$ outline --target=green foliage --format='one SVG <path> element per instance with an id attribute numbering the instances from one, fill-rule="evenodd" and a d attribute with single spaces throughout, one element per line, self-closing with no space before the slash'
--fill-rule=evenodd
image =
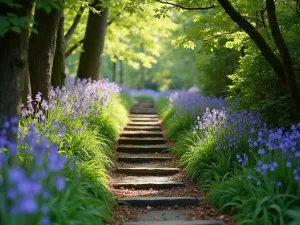
<path id="1" fill-rule="evenodd" d="M 212 5 L 219 6 L 209 10 L 182 12 L 179 7 L 174 7 L 166 4 L 156 9 L 156 13 L 162 15 L 173 15 L 174 9 L 180 11 L 178 18 L 185 18 L 178 23 L 183 26 L 181 31 L 172 42 L 175 46 L 193 47 L 193 43 L 198 47 L 194 48 L 200 53 L 195 60 L 200 72 L 195 73 L 198 83 L 202 88 L 203 94 L 208 95 L 213 94 L 218 96 L 223 95 L 229 95 L 229 99 L 234 100 L 238 100 L 238 109 L 252 109 L 250 110 L 261 112 L 265 120 L 272 124 L 288 125 L 297 120 L 295 108 L 291 102 L 290 96 L 277 77 L 268 63 L 261 55 L 257 47 L 247 34 L 237 26 L 218 3 L 217 1 L 205 1 L 197 2 L 182 0 L 174 0 L 173 3 L 178 4 L 184 7 L 204 7 Z M 297 80 L 299 80 L 299 36 L 298 32 L 299 20 L 299 5 L 294 1 L 276 1 L 276 12 L 283 36 L 289 48 L 294 64 L 294 68 Z M 230 3 L 256 28 L 272 49 L 276 49 L 272 36 L 268 21 L 267 14 L 265 10 L 265 1 L 254 0 L 250 2 L 245 0 Z M 173 81 L 169 76 L 165 76 L 166 82 L 162 85 L 169 87 L 173 87 L 170 84 L 180 80 L 173 76 Z M 136 4 L 148 3 L 152 1 L 132 0 Z M 187 81 L 186 76 L 181 74 L 184 81 Z M 239 56 L 240 57 L 239 66 L 237 63 Z M 228 85 L 230 85 L 230 91 L 228 94 Z M 161 73 L 157 78 L 162 77 Z"/>
<path id="2" fill-rule="evenodd" d="M 9 13 L 4 16 L 0 15 L 0 37 L 2 37 L 7 33 L 11 31 L 17 33 L 22 33 L 20 32 L 24 29 L 29 29 L 29 27 L 33 24 L 33 20 L 30 18 L 24 17 L 20 17 L 15 14 L 11 13 Z M 35 31 L 34 29 L 33 31 Z"/>
<path id="3" fill-rule="evenodd" d="M 287 213 L 292 219 L 293 217 L 293 221 L 290 223 L 288 224 L 291 225 L 296 225 L 300 223 L 300 209 L 298 208 L 299 209 L 295 209 L 287 211 Z"/>
<path id="4" fill-rule="evenodd" d="M 112 62 L 122 61 L 127 65 L 131 67 L 135 70 L 139 70 L 142 64 L 146 68 L 151 68 L 153 64 L 157 63 L 157 57 L 159 57 L 162 51 L 159 42 L 167 38 L 171 35 L 171 31 L 177 27 L 170 19 L 161 20 L 153 18 L 155 5 L 140 6 L 144 11 L 137 11 L 131 15 L 127 10 L 126 0 L 121 1 L 110 1 L 109 8 L 110 12 L 109 15 L 104 54 L 109 57 L 109 61 Z M 81 21 L 75 33 L 72 37 L 67 46 L 67 49 L 81 41 L 84 37 L 84 32 L 82 32 L 86 27 L 88 11 L 87 9 L 82 15 Z M 76 14 L 75 10 L 68 7 L 65 11 L 65 30 L 67 30 L 71 25 Z M 80 53 L 82 49 L 79 47 L 72 53 L 75 55 Z M 75 60 L 75 64 L 77 64 L 77 58 L 70 58 L 68 64 L 73 64 L 71 60 Z M 70 72 L 75 73 L 76 71 L 76 67 Z M 104 76 L 108 76 L 106 71 L 103 72 Z"/>
<path id="5" fill-rule="evenodd" d="M 236 213 L 235 217 L 238 221 L 238 224 L 263 224 L 270 225 L 275 224 L 284 225 L 289 220 L 287 217 L 287 210 L 295 205 L 299 205 L 299 197 L 294 194 L 290 194 L 278 187 L 274 189 L 274 185 L 270 184 L 270 182 L 262 182 L 258 188 L 257 181 L 259 178 L 255 177 L 255 173 L 250 171 L 251 175 L 251 179 L 249 179 L 249 171 L 245 170 L 226 181 L 215 184 L 212 188 L 207 198 L 222 211 L 232 210 Z"/>
<path id="6" fill-rule="evenodd" d="M 235 50 L 230 49 L 223 47 L 225 41 L 219 41 L 213 49 L 208 45 L 202 44 L 201 49 L 197 58 L 196 64 L 199 70 L 199 74 L 197 77 L 201 88 L 201 92 L 203 95 L 226 96 L 228 95 L 228 85 L 231 83 L 228 77 L 228 75 L 232 74 L 238 67 L 238 63 L 239 53 Z"/>
<path id="7" fill-rule="evenodd" d="M 15 1 L 9 0 L 2 1 L 4 0 L 0 1 L 1 7 L 5 7 L 4 5 L 8 6 L 7 7 L 3 14 L 0 15 L 0 37 L 3 37 L 6 33 L 10 32 L 21 33 L 22 30 L 29 30 L 35 32 L 36 32 L 36 30 L 34 26 L 35 24 L 33 19 L 29 17 L 21 16 L 18 13 L 18 9 L 23 8 L 22 4 L 16 3 Z M 48 13 L 50 13 L 52 9 L 58 9 L 62 8 L 63 4 L 63 1 L 59 0 L 36 0 L 32 2 L 36 4 L 36 8 L 45 10 Z"/>
<path id="8" fill-rule="evenodd" d="M 248 49 L 245 57 L 241 58 L 239 69 L 237 69 L 235 73 L 229 76 L 233 83 L 230 87 L 230 100 L 234 100 L 238 99 L 239 103 L 235 108 L 244 109 L 249 109 L 253 111 L 260 112 L 266 121 L 271 124 L 289 125 L 296 119 L 296 111 L 286 90 L 278 79 L 273 76 L 273 72 L 270 67 L 255 49 Z"/>

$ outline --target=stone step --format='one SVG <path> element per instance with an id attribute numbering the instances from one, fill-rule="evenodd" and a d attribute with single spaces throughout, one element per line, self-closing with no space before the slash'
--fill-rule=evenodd
<path id="1" fill-rule="evenodd" d="M 172 157 L 156 157 L 140 156 L 125 156 L 127 157 L 123 156 L 125 157 L 118 157 L 118 161 L 122 162 L 137 163 L 150 162 L 161 161 L 165 161 L 172 160 Z"/>
<path id="2" fill-rule="evenodd" d="M 117 151 L 120 152 L 140 153 L 158 153 L 166 151 L 170 148 L 167 146 L 159 145 L 161 146 L 153 145 L 121 145 L 117 147 Z"/>
<path id="3" fill-rule="evenodd" d="M 134 106 L 130 109 L 132 110 L 139 109 L 143 109 L 141 110 L 146 109 L 151 109 L 155 110 L 156 109 L 154 105 L 141 105 L 143 106 L 139 105 L 135 105 L 137 106 Z"/>
<path id="4" fill-rule="evenodd" d="M 140 145 L 151 145 L 160 144 L 164 144 L 166 143 L 166 139 L 161 137 L 131 137 L 120 137 L 118 141 L 119 144 L 123 144 Z"/>
<path id="5" fill-rule="evenodd" d="M 180 170 L 179 168 L 157 168 L 141 167 L 138 167 L 134 168 L 117 168 L 116 171 L 118 173 L 123 173 L 133 175 L 141 175 L 145 176 L 154 175 L 158 176 L 158 175 L 162 176 L 167 175 L 172 175 L 176 174 L 181 171 Z"/>
<path id="6" fill-rule="evenodd" d="M 138 189 L 142 189 L 146 190 L 151 188 L 154 189 L 167 189 L 177 187 L 183 187 L 186 185 L 182 182 L 171 181 L 167 182 L 143 182 L 125 183 L 117 183 L 113 184 L 113 187 L 119 189 L 123 188 L 132 189 L 130 188 Z"/>
<path id="7" fill-rule="evenodd" d="M 130 113 L 133 114 L 146 114 L 153 115 L 157 115 L 157 111 L 155 110 L 131 110 Z"/>
<path id="8" fill-rule="evenodd" d="M 165 221 L 146 221 L 128 222 L 121 222 L 121 225 L 223 225 L 224 223 L 223 221 L 213 220 L 167 220 Z"/>
<path id="9" fill-rule="evenodd" d="M 153 102 L 149 102 L 147 103 L 139 103 L 133 105 L 135 106 L 155 106 L 155 103 Z"/>
<path id="10" fill-rule="evenodd" d="M 158 118 L 158 115 L 157 114 L 153 115 L 143 114 L 133 114 L 129 116 L 132 118 Z"/>
<path id="11" fill-rule="evenodd" d="M 161 126 L 159 125 L 155 126 L 127 126 L 123 129 L 125 130 L 130 131 L 161 131 Z"/>
<path id="12" fill-rule="evenodd" d="M 163 137 L 163 136 L 162 132 L 158 131 L 123 131 L 121 135 L 123 137 Z"/>
<path id="13" fill-rule="evenodd" d="M 156 109 L 154 105 L 136 105 L 131 108 L 132 109 Z"/>
<path id="14" fill-rule="evenodd" d="M 156 126 L 160 124 L 160 123 L 159 121 L 155 122 L 151 122 L 152 121 L 148 122 L 130 122 L 126 125 L 129 126 Z"/>
<path id="15" fill-rule="evenodd" d="M 118 204 L 121 205 L 129 205 L 133 207 L 146 207 L 148 206 L 153 207 L 157 207 L 162 206 L 166 207 L 179 206 L 177 207 L 189 205 L 194 205 L 198 204 L 201 200 L 202 199 L 191 197 L 129 197 L 127 198 L 122 198 L 118 199 Z"/>
<path id="16" fill-rule="evenodd" d="M 129 119 L 133 122 L 157 122 L 160 120 L 157 118 L 133 118 L 135 117 Z"/>

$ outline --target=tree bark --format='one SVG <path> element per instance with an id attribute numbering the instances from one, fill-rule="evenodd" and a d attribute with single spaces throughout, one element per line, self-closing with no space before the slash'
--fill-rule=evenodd
<path id="1" fill-rule="evenodd" d="M 21 97 L 27 61 L 26 50 L 26 46 L 28 42 L 28 34 L 29 24 L 28 27 L 22 29 L 20 33 L 15 33 L 11 31 L 7 33 L 2 37 L 0 37 L 0 81 L 0 127 L 2 127 L 2 123 L 7 119 L 20 115 L 20 111 Z M 14 14 L 19 17 L 25 17 L 29 18 L 31 13 L 32 8 L 32 4 L 30 0 L 16 1 L 16 2 L 22 4 L 23 8 L 17 9 L 8 7 L 6 4 L 2 3 L 0 5 L 0 16 L 6 16 L 8 12 Z M 13 133 L 10 133 L 8 137 L 10 140 L 15 141 L 17 136 Z"/>
<path id="2" fill-rule="evenodd" d="M 29 45 L 29 68 L 31 83 L 32 93 L 34 96 L 39 92 L 41 92 L 44 99 L 47 99 L 50 88 L 52 71 L 56 45 L 57 32 L 60 19 L 61 15 L 61 10 L 54 9 L 48 14 L 42 9 L 36 8 L 34 18 L 37 23 L 37 30 L 38 34 L 32 33 L 30 38 Z"/>
<path id="3" fill-rule="evenodd" d="M 116 80 L 116 76 L 117 62 L 111 62 L 113 63 L 112 66 L 113 67 L 112 70 L 113 74 L 112 75 L 112 81 L 115 82 Z"/>
<path id="4" fill-rule="evenodd" d="M 28 64 L 27 62 L 25 66 L 24 77 L 23 83 L 22 98 L 22 102 L 24 105 L 27 101 L 27 98 L 29 94 L 30 96 L 32 92 L 31 91 L 31 87 L 30 76 L 29 71 Z M 28 48 L 27 47 L 26 53 L 28 52 Z M 29 54 L 26 54 L 26 58 L 27 56 Z"/>
<path id="5" fill-rule="evenodd" d="M 51 84 L 55 87 L 62 87 L 64 83 L 65 76 L 65 48 L 66 44 L 64 34 L 64 20 L 63 11 L 61 16 L 57 32 L 57 36 L 55 52 L 55 57 L 54 57 L 52 73 L 51 80 Z"/>
<path id="6" fill-rule="evenodd" d="M 290 56 L 289 50 L 284 40 L 280 30 L 276 14 L 276 11 L 275 4 L 274 0 L 266 0 L 266 5 L 267 9 L 268 19 L 272 35 L 273 38 L 276 46 L 279 51 L 280 56 L 284 67 L 285 77 L 288 91 L 294 103 L 298 108 L 298 111 L 300 111 L 300 97 L 299 90 L 295 76 L 293 66 L 291 55 Z"/>
<path id="7" fill-rule="evenodd" d="M 24 29 L 24 34 L 27 38 L 26 37 L 25 50 L 26 54 L 25 55 L 25 61 L 26 61 L 25 65 L 24 78 L 22 92 L 22 102 L 24 105 L 27 101 L 27 98 L 30 93 L 31 95 L 31 87 L 30 78 L 28 60 L 28 53 L 29 35 L 29 29 L 25 30 Z M 31 4 L 30 11 L 32 10 L 32 6 Z"/>
<path id="8" fill-rule="evenodd" d="M 124 61 L 120 60 L 120 84 L 123 84 L 123 78 L 124 74 L 123 67 L 123 62 Z"/>
<path id="9" fill-rule="evenodd" d="M 77 77 L 83 79 L 91 78 L 93 80 L 97 80 L 99 77 L 101 67 L 102 55 L 104 47 L 108 15 L 108 8 L 103 9 L 99 4 L 99 0 L 94 2 L 94 7 L 100 11 L 101 11 L 99 15 L 90 10 L 86 30 L 85 37 L 83 43 L 83 52 L 81 53 Z"/>

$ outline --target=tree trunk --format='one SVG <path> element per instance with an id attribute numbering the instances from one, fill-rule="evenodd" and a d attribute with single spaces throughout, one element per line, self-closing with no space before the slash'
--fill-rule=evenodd
<path id="1" fill-rule="evenodd" d="M 27 38 L 26 37 L 25 50 L 26 54 L 25 55 L 26 58 L 25 59 L 26 63 L 25 64 L 24 79 L 23 83 L 22 98 L 22 102 L 24 105 L 27 101 L 27 97 L 30 93 L 31 95 L 31 88 L 30 77 L 28 63 L 28 53 L 29 35 L 29 29 L 27 29 L 24 34 Z M 30 7 L 31 9 L 29 10 L 32 10 L 32 6 Z"/>
<path id="2" fill-rule="evenodd" d="M 32 93 L 31 90 L 30 76 L 29 71 L 28 64 L 27 62 L 25 66 L 24 77 L 23 85 L 22 96 L 22 103 L 25 104 L 26 104 L 28 95 L 30 95 Z M 28 48 L 27 47 L 26 53 L 28 52 Z M 29 54 L 26 54 L 26 57 L 28 57 L 27 55 Z"/>
<path id="3" fill-rule="evenodd" d="M 116 80 L 116 73 L 117 65 L 117 61 L 115 62 L 113 62 L 112 68 L 113 66 L 112 70 L 113 74 L 112 75 L 112 81 L 115 82 Z"/>
<path id="4" fill-rule="evenodd" d="M 9 119 L 15 116 L 19 116 L 20 114 L 21 95 L 23 86 L 26 65 L 27 63 L 26 49 L 27 50 L 26 46 L 28 42 L 28 33 L 29 25 L 27 28 L 23 28 L 20 33 L 15 33 L 11 31 L 7 33 L 2 37 L 0 37 L 0 81 L 0 127 L 2 127 L 2 123 L 7 119 Z M 22 3 L 23 8 L 17 9 L 9 8 L 6 4 L 2 3 L 0 5 L 0 16 L 5 16 L 9 13 L 15 14 L 19 17 L 30 17 L 31 12 L 32 8 L 32 4 L 30 0 L 23 0 Z M 9 133 L 8 138 L 13 141 L 16 140 L 17 134 Z M 17 1 L 19 4 L 21 1 Z"/>
<path id="5" fill-rule="evenodd" d="M 50 88 L 51 82 L 51 77 L 56 46 L 57 31 L 61 15 L 61 10 L 54 9 L 48 14 L 42 9 L 36 8 L 34 18 L 37 23 L 37 30 L 38 34 L 32 33 L 30 38 L 29 45 L 29 68 L 31 83 L 32 93 L 34 96 L 39 92 L 41 92 L 44 99 L 47 99 Z"/>
<path id="6" fill-rule="evenodd" d="M 120 84 L 123 84 L 123 74 L 124 76 L 123 71 L 123 62 L 124 61 L 120 60 Z"/>
<path id="7" fill-rule="evenodd" d="M 51 80 L 51 84 L 55 87 L 62 87 L 64 83 L 65 75 L 65 47 L 64 26 L 64 20 L 63 11 L 61 16 L 57 32 L 57 36 L 55 54 L 53 65 Z"/>
<path id="8" fill-rule="evenodd" d="M 86 30 L 85 37 L 83 43 L 83 52 L 81 53 L 77 77 L 83 79 L 91 78 L 93 80 L 98 80 L 101 67 L 102 52 L 103 53 L 106 31 L 108 15 L 108 8 L 103 9 L 101 6 L 99 9 L 99 0 L 94 2 L 93 6 L 97 8 L 100 12 L 100 14 L 97 14 L 90 10 Z"/>
<path id="9" fill-rule="evenodd" d="M 144 89 L 145 85 L 145 70 L 142 62 L 140 62 L 141 79 L 141 89 Z M 141 52 L 144 53 L 144 46 L 145 45 L 141 44 Z"/>
<path id="10" fill-rule="evenodd" d="M 282 63 L 283 63 L 284 68 L 287 87 L 289 93 L 294 103 L 298 108 L 299 113 L 300 111 L 300 96 L 299 91 L 294 72 L 293 67 L 292 59 L 287 46 L 284 40 L 280 30 L 277 18 L 276 13 L 275 3 L 274 0 L 266 0 L 266 4 L 269 24 L 271 29 L 272 36 L 277 47 L 279 51 Z"/>

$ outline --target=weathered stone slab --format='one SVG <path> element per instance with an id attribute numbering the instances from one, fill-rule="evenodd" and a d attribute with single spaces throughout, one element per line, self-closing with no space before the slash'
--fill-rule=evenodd
<path id="1" fill-rule="evenodd" d="M 166 143 L 166 139 L 161 137 L 131 137 L 120 137 L 118 143 L 121 144 L 141 145 L 151 145 L 160 144 L 164 144 Z"/>
<path id="2" fill-rule="evenodd" d="M 162 132 L 158 131 L 123 131 L 121 136 L 126 137 L 163 137 L 163 136 Z"/>
<path id="3" fill-rule="evenodd" d="M 140 153 L 150 153 L 163 152 L 168 150 L 169 148 L 168 146 L 164 146 L 162 145 L 158 146 L 154 145 L 121 145 L 117 147 L 117 151 L 119 152 L 123 152 Z"/>
<path id="4" fill-rule="evenodd" d="M 182 206 L 191 205 L 195 205 L 197 204 L 202 200 L 198 198 L 188 197 L 132 197 L 130 198 L 122 198 L 118 199 L 118 204 L 122 205 L 124 204 L 129 205 L 135 207 L 148 207 L 146 206 L 154 207 L 163 206 L 167 207 L 178 206 L 178 207 Z"/>
<path id="5" fill-rule="evenodd" d="M 157 114 L 153 115 L 143 114 L 134 114 L 130 115 L 130 118 L 158 118 L 158 115 Z"/>
<path id="6" fill-rule="evenodd" d="M 126 130 L 129 131 L 144 131 L 142 130 L 147 131 L 161 131 L 161 127 L 158 125 L 156 126 L 127 126 L 123 129 L 126 131 Z"/>
<path id="7" fill-rule="evenodd" d="M 132 117 L 134 118 L 130 118 L 132 122 L 159 122 L 159 119 L 157 118 L 150 118 L 152 117 L 148 118 L 136 118 Z"/>
<path id="8" fill-rule="evenodd" d="M 137 175 L 172 175 L 176 174 L 181 171 L 180 170 L 179 168 L 154 168 L 146 167 L 139 167 L 135 168 L 117 168 L 116 171 L 118 173 L 123 173 Z"/>
<path id="9" fill-rule="evenodd" d="M 150 182 L 132 183 L 117 183 L 113 184 L 113 187 L 116 188 L 126 188 L 131 189 L 129 188 L 140 189 L 151 189 L 149 188 L 156 189 L 167 189 L 175 187 L 183 187 L 186 185 L 182 182 L 171 181 L 169 182 Z"/>
<path id="10" fill-rule="evenodd" d="M 118 161 L 124 162 L 139 163 L 147 162 L 160 161 L 165 161 L 172 160 L 172 157 L 152 157 L 142 156 L 144 157 L 140 156 L 141 157 L 137 156 L 130 156 L 126 157 L 118 157 Z"/>
<path id="11" fill-rule="evenodd" d="M 155 126 L 160 125 L 160 122 L 158 121 L 156 122 L 130 122 L 126 125 L 129 126 Z"/>

